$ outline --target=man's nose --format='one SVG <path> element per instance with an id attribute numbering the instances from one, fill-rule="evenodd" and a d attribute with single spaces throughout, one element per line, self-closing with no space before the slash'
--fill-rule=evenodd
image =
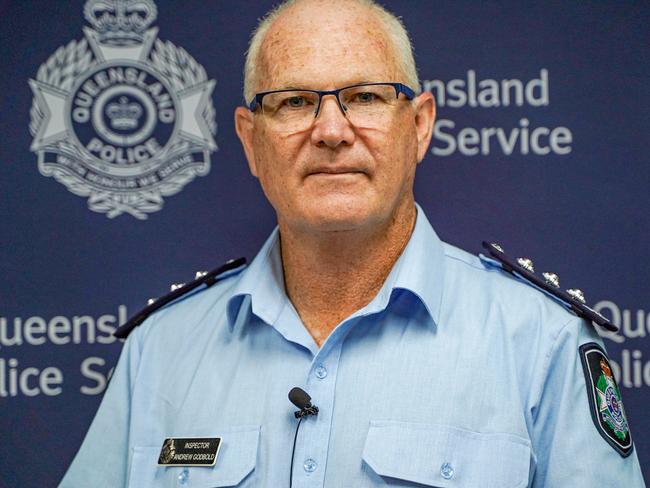
<path id="1" fill-rule="evenodd" d="M 336 148 L 341 144 L 345 144 L 349 145 L 353 143 L 355 138 L 355 133 L 349 120 L 341 109 L 335 96 L 324 96 L 321 101 L 320 108 L 315 120 L 311 136 L 312 143 L 320 146 L 325 145 L 331 148 Z"/>

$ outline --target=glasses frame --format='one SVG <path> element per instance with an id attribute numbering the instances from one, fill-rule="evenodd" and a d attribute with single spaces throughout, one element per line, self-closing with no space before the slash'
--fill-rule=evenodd
<path id="1" fill-rule="evenodd" d="M 397 99 L 402 92 L 408 100 L 412 100 L 416 97 L 413 89 L 401 83 L 391 82 L 372 82 L 370 83 L 363 83 L 345 86 L 337 89 L 329 90 L 297 89 L 298 88 L 275 90 L 257 93 L 248 106 L 251 112 L 255 112 L 258 106 L 262 107 L 262 101 L 265 96 L 269 94 L 291 92 L 297 91 L 314 93 L 318 95 L 318 102 L 317 107 L 314 113 L 314 117 L 317 117 L 320 111 L 323 97 L 327 95 L 334 95 L 340 109 L 345 117 L 347 109 L 342 103 L 339 96 L 341 91 L 351 88 L 358 87 L 383 85 L 392 86 L 395 90 Z"/>

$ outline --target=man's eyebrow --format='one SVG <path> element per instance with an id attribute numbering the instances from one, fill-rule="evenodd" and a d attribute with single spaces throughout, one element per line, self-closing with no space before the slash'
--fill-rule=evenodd
<path id="1" fill-rule="evenodd" d="M 305 89 L 305 85 L 302 84 L 294 81 L 290 81 L 280 84 L 276 85 L 275 84 L 272 90 L 294 90 Z"/>
<path id="2" fill-rule="evenodd" d="M 305 90 L 316 89 L 308 83 L 304 83 L 291 80 L 273 89 L 278 90 Z M 336 86 L 336 88 L 351 86 L 360 84 L 373 83 L 378 81 L 365 78 L 361 79 L 355 79 L 347 81 L 341 84 Z"/>

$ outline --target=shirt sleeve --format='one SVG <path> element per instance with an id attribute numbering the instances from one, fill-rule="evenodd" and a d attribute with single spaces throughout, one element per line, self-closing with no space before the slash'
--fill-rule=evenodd
<path id="1" fill-rule="evenodd" d="M 97 488 L 115 488 L 126 486 L 130 454 L 129 445 L 129 427 L 131 412 L 131 396 L 140 361 L 141 346 L 137 328 L 128 338 L 124 345 L 118 362 L 94 419 L 77 454 L 61 482 L 58 488 L 79 488 L 91 486 Z"/>
<path id="2" fill-rule="evenodd" d="M 606 441 L 594 423 L 588 393 L 591 387 L 587 382 L 580 356 L 580 346 L 594 342 L 602 347 L 602 341 L 592 326 L 575 317 L 560 330 L 546 358 L 545 375 L 538 402 L 533 408 L 533 446 L 536 458 L 536 469 L 532 484 L 535 488 L 573 486 L 613 486 L 631 488 L 645 487 L 635 449 L 625 458 Z"/>

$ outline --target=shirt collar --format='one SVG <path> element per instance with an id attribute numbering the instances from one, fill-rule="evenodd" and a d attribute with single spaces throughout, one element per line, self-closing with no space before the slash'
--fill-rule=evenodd
<path id="1" fill-rule="evenodd" d="M 268 324 L 274 324 L 288 300 L 285 290 L 280 248 L 279 230 L 277 226 L 272 232 L 248 268 L 242 273 L 241 278 L 235 287 L 227 305 L 228 322 L 232 330 L 243 299 L 246 295 L 251 296 L 251 311 Z"/>
<path id="2" fill-rule="evenodd" d="M 423 304 L 432 320 L 431 324 L 438 324 L 440 313 L 444 279 L 444 253 L 442 241 L 437 236 L 421 207 L 416 204 L 417 213 L 416 222 L 411 236 L 403 252 L 394 265 L 385 282 L 375 299 L 355 315 L 362 315 L 380 312 L 387 307 L 395 290 L 404 290 L 412 295 Z"/>
<path id="3" fill-rule="evenodd" d="M 379 311 L 387 307 L 394 290 L 401 289 L 410 292 L 425 306 L 434 323 L 438 324 L 444 280 L 444 254 L 442 242 L 436 234 L 420 206 L 416 204 L 417 216 L 413 232 L 402 254 L 398 259 L 377 296 L 372 302 L 358 312 L 371 313 Z M 267 323 L 273 325 L 289 301 L 285 289 L 280 251 L 279 232 L 277 226 L 271 234 L 249 267 L 244 271 L 229 300 L 227 309 L 229 325 L 232 331 L 244 296 L 251 296 L 251 312 Z"/>

